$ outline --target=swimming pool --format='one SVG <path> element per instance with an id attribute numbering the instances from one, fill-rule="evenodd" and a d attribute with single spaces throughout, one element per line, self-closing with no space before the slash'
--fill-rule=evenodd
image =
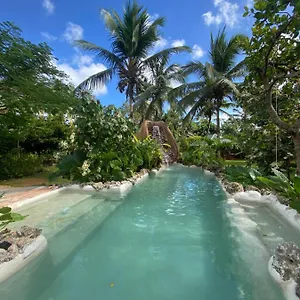
<path id="1" fill-rule="evenodd" d="M 283 300 L 282 291 L 272 280 L 268 272 L 268 261 L 271 253 L 248 223 L 240 222 L 241 226 L 231 220 L 231 209 L 227 203 L 225 195 L 214 176 L 206 175 L 198 169 L 189 168 L 177 165 L 165 170 L 137 185 L 123 198 L 116 202 L 105 199 L 93 207 L 91 213 L 73 223 L 64 232 L 52 236 L 49 242 L 49 250 L 18 274 L 0 286 L 0 299 L 13 300 L 39 300 L 126 299 L 130 300 L 177 299 L 206 299 L 215 300 L 220 299 Z M 103 204 L 113 211 L 98 223 Z M 66 245 L 77 244 L 71 251 L 64 251 Z M 89 232 L 78 245 L 77 241 L 84 232 Z M 84 230 L 90 223 L 94 224 L 93 230 Z M 92 196 L 96 199 L 104 196 L 100 193 Z"/>

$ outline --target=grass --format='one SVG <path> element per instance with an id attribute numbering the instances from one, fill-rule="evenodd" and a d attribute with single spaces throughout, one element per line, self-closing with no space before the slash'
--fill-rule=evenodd
<path id="1" fill-rule="evenodd" d="M 70 180 L 60 177 L 58 177 L 51 181 L 49 180 L 49 176 L 55 172 L 56 170 L 56 166 L 52 166 L 50 167 L 45 167 L 43 171 L 33 176 L 26 177 L 13 179 L 4 180 L 0 180 L 0 186 L 2 185 L 6 186 L 15 187 L 19 187 L 38 186 L 43 186 L 56 185 L 65 184 L 70 182 Z"/>
<path id="2" fill-rule="evenodd" d="M 246 161 L 244 160 L 225 160 L 225 165 L 228 166 L 246 166 Z"/>

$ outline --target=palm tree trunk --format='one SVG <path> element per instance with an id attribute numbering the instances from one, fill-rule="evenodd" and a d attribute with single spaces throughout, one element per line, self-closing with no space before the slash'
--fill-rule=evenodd
<path id="1" fill-rule="evenodd" d="M 217 119 L 216 121 L 217 125 L 216 123 L 216 129 L 217 135 L 219 138 L 220 134 L 220 112 L 221 100 L 219 99 L 217 99 L 216 111 L 216 115 Z"/>
<path id="2" fill-rule="evenodd" d="M 207 134 L 209 134 L 211 125 L 212 114 L 210 113 L 209 112 L 208 123 Z"/>
<path id="3" fill-rule="evenodd" d="M 129 104 L 130 116 L 129 114 L 130 118 L 133 118 L 133 96 L 131 95 L 129 95 Z"/>

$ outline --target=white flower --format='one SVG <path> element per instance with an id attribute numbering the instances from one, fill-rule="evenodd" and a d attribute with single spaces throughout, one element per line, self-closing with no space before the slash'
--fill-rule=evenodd
<path id="1" fill-rule="evenodd" d="M 84 176 L 88 175 L 91 171 L 89 168 L 90 164 L 91 163 L 87 160 L 86 159 L 83 163 L 81 169 L 82 167 L 82 176 Z"/>
<path id="2" fill-rule="evenodd" d="M 70 142 L 73 143 L 74 143 L 75 139 L 75 133 L 73 132 L 70 136 Z"/>

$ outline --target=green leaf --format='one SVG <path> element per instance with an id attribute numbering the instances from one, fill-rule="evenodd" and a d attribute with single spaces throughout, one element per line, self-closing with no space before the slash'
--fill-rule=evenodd
<path id="1" fill-rule="evenodd" d="M 296 192 L 300 194 L 300 178 L 296 173 L 294 180 L 294 188 Z"/>
<path id="2" fill-rule="evenodd" d="M 253 181 L 255 181 L 256 180 L 256 176 L 254 171 L 252 170 L 254 169 L 250 169 L 249 172 L 249 174 Z"/>
<path id="3" fill-rule="evenodd" d="M 11 214 L 4 214 L 0 216 L 0 221 L 11 221 L 12 219 L 12 218 Z"/>
<path id="4" fill-rule="evenodd" d="M 278 183 L 275 182 L 270 179 L 265 177 L 260 176 L 256 178 L 258 179 L 256 180 L 258 180 L 263 183 L 266 187 L 273 189 L 278 190 Z"/>
<path id="5" fill-rule="evenodd" d="M 281 172 L 278 170 L 274 168 L 272 170 L 277 177 L 283 182 L 289 184 L 290 184 L 290 182 L 288 178 Z"/>
<path id="6" fill-rule="evenodd" d="M 0 209 L 0 214 L 8 214 L 11 210 L 11 208 L 9 207 L 3 207 L 1 208 Z"/>
<path id="7" fill-rule="evenodd" d="M 261 1 L 256 1 L 254 5 L 254 7 L 256 10 L 260 10 L 260 11 L 264 10 L 267 6 L 268 2 L 264 0 L 259 0 Z"/>
<path id="8" fill-rule="evenodd" d="M 10 213 L 11 218 L 13 222 L 15 222 L 23 220 L 28 216 L 22 216 L 21 214 L 15 213 Z"/>

